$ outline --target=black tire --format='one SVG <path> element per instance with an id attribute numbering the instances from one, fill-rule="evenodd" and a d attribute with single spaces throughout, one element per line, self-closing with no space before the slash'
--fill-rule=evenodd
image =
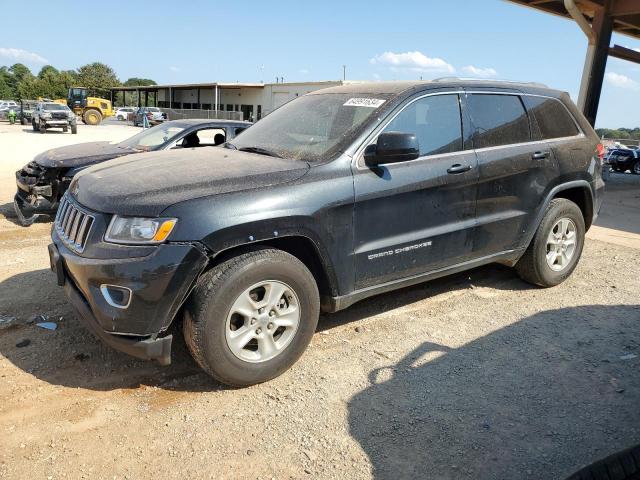
<path id="1" fill-rule="evenodd" d="M 102 115 L 98 110 L 92 109 L 86 110 L 83 116 L 83 119 L 86 124 L 93 125 L 98 125 L 102 120 Z"/>
<path id="2" fill-rule="evenodd" d="M 121 115 L 119 115 L 115 118 L 119 121 L 123 121 L 124 119 L 125 118 Z"/>
<path id="3" fill-rule="evenodd" d="M 32 120 L 32 127 L 33 131 L 39 131 L 39 125 L 36 124 L 35 120 Z"/>
<path id="4" fill-rule="evenodd" d="M 38 131 L 42 134 L 46 133 L 46 126 L 44 124 L 40 123 L 39 126 Z"/>
<path id="5" fill-rule="evenodd" d="M 632 173 L 637 174 L 635 175 L 640 175 L 640 160 L 637 160 L 633 165 L 631 169 Z"/>
<path id="6" fill-rule="evenodd" d="M 567 279 L 575 268 L 581 255 L 584 244 L 585 232 L 584 218 L 580 209 L 575 203 L 563 198 L 556 198 L 551 201 L 539 226 L 528 248 L 515 266 L 516 271 L 522 279 L 532 284 L 544 287 L 550 287 L 558 285 Z M 546 259 L 547 251 L 547 239 L 552 229 L 560 218 L 568 218 L 573 221 L 576 228 L 576 239 L 575 250 L 568 264 L 559 271 L 554 271 L 548 264 Z"/>
<path id="7" fill-rule="evenodd" d="M 25 118 L 21 118 L 20 122 L 23 126 L 27 125 L 27 120 Z"/>
<path id="8" fill-rule="evenodd" d="M 610 480 L 614 479 L 625 480 L 640 480 L 640 445 L 639 445 L 611 455 L 584 468 L 567 478 L 567 480 Z"/>
<path id="9" fill-rule="evenodd" d="M 78 125 L 74 124 L 72 125 L 71 126 L 71 133 L 73 134 L 77 134 L 77 126 Z"/>
<path id="10" fill-rule="evenodd" d="M 304 264 L 295 257 L 283 251 L 274 249 L 258 249 L 230 259 L 218 265 L 201 276 L 186 305 L 184 323 L 184 337 L 194 359 L 206 372 L 220 382 L 233 386 L 247 386 L 267 381 L 280 375 L 292 366 L 304 352 L 316 330 L 319 314 L 319 294 L 314 277 Z M 257 283 L 268 280 L 280 281 L 290 286 L 299 300 L 300 322 L 289 344 L 275 357 L 260 363 L 254 363 L 243 360 L 232 352 L 226 341 L 227 317 L 234 302 L 246 289 Z"/>

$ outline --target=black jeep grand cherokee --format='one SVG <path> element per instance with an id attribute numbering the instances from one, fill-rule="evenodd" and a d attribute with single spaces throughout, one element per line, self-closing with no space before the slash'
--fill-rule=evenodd
<path id="1" fill-rule="evenodd" d="M 430 82 L 356 84 L 322 90 L 301 97 L 281 107 L 221 149 L 162 152 L 128 156 L 90 168 L 76 176 L 61 205 L 52 230 L 51 265 L 84 323 L 109 345 L 133 355 L 169 363 L 172 338 L 166 331 L 175 319 L 184 319 L 184 337 L 195 359 L 210 375 L 227 384 L 248 385 L 268 380 L 287 370 L 302 354 L 315 331 L 320 309 L 333 312 L 373 295 L 492 262 L 510 265 L 527 281 L 547 288 L 559 284 L 572 273 L 581 254 L 586 233 L 601 205 L 603 186 L 597 136 L 566 94 L 531 84 L 449 80 Z"/>

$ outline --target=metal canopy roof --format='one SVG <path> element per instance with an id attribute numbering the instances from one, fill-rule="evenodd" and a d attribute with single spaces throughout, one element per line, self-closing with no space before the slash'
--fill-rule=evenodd
<path id="1" fill-rule="evenodd" d="M 230 83 L 212 82 L 210 83 L 173 84 L 154 85 L 134 86 L 121 86 L 109 88 L 113 91 L 135 91 L 139 90 L 143 91 L 147 90 L 170 89 L 168 88 L 179 89 L 216 88 L 214 87 L 225 88 L 264 88 L 264 83 Z"/>
<path id="2" fill-rule="evenodd" d="M 593 21 L 596 11 L 603 8 L 608 4 L 608 13 L 613 19 L 613 30 L 617 33 L 626 35 L 640 40 L 640 0 L 576 0 L 576 4 L 589 21 Z M 511 2 L 530 7 L 535 9 L 565 17 L 571 20 L 571 17 L 565 8 L 562 0 L 507 0 Z"/>

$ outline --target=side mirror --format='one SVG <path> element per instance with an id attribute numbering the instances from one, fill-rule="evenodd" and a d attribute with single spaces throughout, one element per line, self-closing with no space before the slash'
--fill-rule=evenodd
<path id="1" fill-rule="evenodd" d="M 366 164 L 370 166 L 376 166 L 381 164 L 402 162 L 413 160 L 419 157 L 419 143 L 415 134 L 400 132 L 386 132 L 379 135 L 377 143 L 366 147 L 364 154 Z"/>

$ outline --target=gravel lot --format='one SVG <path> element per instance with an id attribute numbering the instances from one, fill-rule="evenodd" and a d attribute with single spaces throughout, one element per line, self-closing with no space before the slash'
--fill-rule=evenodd
<path id="1" fill-rule="evenodd" d="M 27 229 L 15 225 L 11 202 L 15 187 L 12 173 L 43 149 L 81 141 L 125 139 L 139 129 L 120 125 L 80 126 L 78 134 L 32 134 L 20 126 L 0 125 L 0 315 L 17 317 L 18 325 L 0 332 L 0 479 L 105 478 L 232 478 L 263 479 L 316 478 L 561 479 L 584 464 L 640 442 L 640 249 L 638 224 L 640 177 L 613 175 L 602 228 L 593 228 L 577 271 L 565 284 L 547 291 L 524 284 L 509 269 L 494 265 L 364 301 L 343 312 L 322 318 L 310 348 L 292 370 L 270 383 L 244 389 L 226 389 L 201 373 L 190 358 L 179 334 L 176 338 L 173 366 L 164 368 L 110 351 L 80 326 L 48 268 L 47 248 L 50 223 L 38 223 Z M 32 322 L 38 314 L 58 324 L 56 332 L 39 328 Z"/>

